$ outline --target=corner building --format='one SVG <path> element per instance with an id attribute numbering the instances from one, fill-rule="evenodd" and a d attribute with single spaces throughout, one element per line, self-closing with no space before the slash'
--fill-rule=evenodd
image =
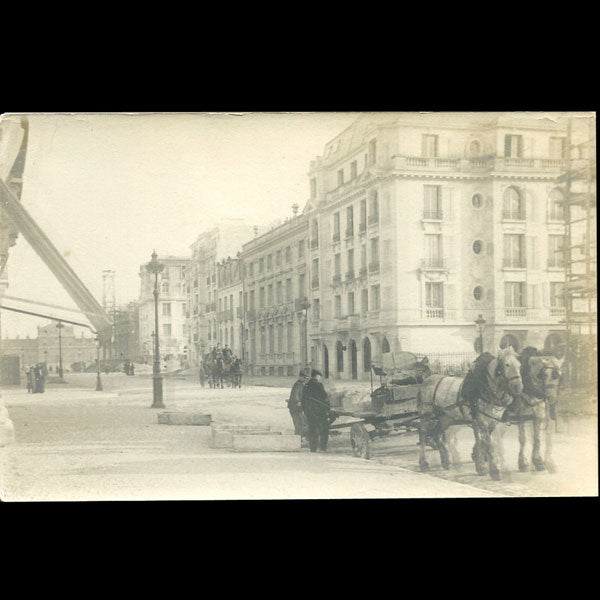
<path id="1" fill-rule="evenodd" d="M 508 343 L 519 350 L 528 345 L 549 349 L 564 340 L 564 260 L 562 252 L 565 231 L 560 192 L 555 181 L 565 165 L 566 120 L 534 118 L 531 114 L 476 113 L 378 113 L 362 115 L 355 123 L 326 145 L 325 152 L 310 164 L 310 198 L 304 210 L 309 232 L 310 310 L 308 326 L 312 363 L 321 367 L 325 376 L 346 379 L 368 379 L 371 362 L 381 360 L 381 353 L 404 350 L 416 353 L 458 353 L 475 356 L 474 344 L 478 334 L 474 321 L 481 314 L 486 321 L 483 338 L 486 351 Z"/>

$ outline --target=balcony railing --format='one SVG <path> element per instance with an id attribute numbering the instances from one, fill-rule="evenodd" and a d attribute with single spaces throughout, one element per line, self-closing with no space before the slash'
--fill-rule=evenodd
<path id="1" fill-rule="evenodd" d="M 346 281 L 350 281 L 354 280 L 355 276 L 354 270 L 347 271 L 345 275 Z"/>
<path id="2" fill-rule="evenodd" d="M 551 307 L 550 310 L 550 316 L 554 317 L 565 316 L 566 312 L 566 311 L 565 307 Z"/>
<path id="3" fill-rule="evenodd" d="M 370 263 L 369 264 L 369 272 L 378 272 L 380 267 L 380 265 L 379 261 L 375 261 Z"/>
<path id="4" fill-rule="evenodd" d="M 509 211 L 503 210 L 502 214 L 502 218 L 505 220 L 518 220 L 522 221 L 525 220 L 525 212 L 523 211 Z"/>
<path id="5" fill-rule="evenodd" d="M 379 222 L 379 216 L 377 215 L 373 215 L 368 217 L 368 224 L 371 225 L 378 224 Z"/>
<path id="6" fill-rule="evenodd" d="M 505 316 L 513 318 L 517 317 L 520 318 L 526 317 L 527 309 L 526 307 L 505 307 Z"/>
<path id="7" fill-rule="evenodd" d="M 367 227 L 367 223 L 365 222 L 360 222 L 359 225 L 359 233 L 363 233 L 366 231 Z"/>
<path id="8" fill-rule="evenodd" d="M 341 275 L 334 275 L 332 279 L 333 286 L 334 285 L 339 285 L 341 282 Z"/>
<path id="9" fill-rule="evenodd" d="M 444 310 L 443 308 L 435 307 L 426 307 L 425 311 L 426 317 L 426 318 L 431 319 L 443 319 L 444 315 Z"/>
<path id="10" fill-rule="evenodd" d="M 443 211 L 441 210 L 424 210 L 423 213 L 423 219 L 432 220 L 442 220 L 443 218 Z"/>
<path id="11" fill-rule="evenodd" d="M 314 239 L 310 241 L 310 245 L 311 249 L 317 248 L 319 244 L 319 243 L 318 239 Z"/>
<path id="12" fill-rule="evenodd" d="M 333 243 L 336 243 L 340 241 L 340 234 L 341 233 L 337 232 L 333 234 L 332 239 Z"/>
<path id="13" fill-rule="evenodd" d="M 523 168 L 521 167 L 531 168 L 535 166 L 534 159 L 520 158 L 505 157 L 503 160 L 504 166 L 508 167 L 512 167 Z"/>
<path id="14" fill-rule="evenodd" d="M 484 157 L 474 158 L 451 158 L 429 157 L 403 156 L 396 155 L 392 159 L 393 168 L 400 170 L 429 169 L 441 169 L 447 171 L 478 171 L 485 170 L 494 171 L 519 170 L 549 170 L 558 171 L 563 170 L 567 160 L 552 158 Z"/>
<path id="15" fill-rule="evenodd" d="M 522 269 L 526 268 L 526 260 L 517 258 L 503 258 L 503 266 L 506 268 L 513 268 Z"/>

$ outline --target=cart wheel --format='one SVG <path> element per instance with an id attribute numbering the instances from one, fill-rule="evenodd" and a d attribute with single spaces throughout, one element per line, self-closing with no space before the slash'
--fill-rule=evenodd
<path id="1" fill-rule="evenodd" d="M 350 439 L 354 456 L 366 459 L 370 459 L 371 455 L 371 441 L 369 433 L 362 423 L 356 423 L 352 425 L 350 433 Z"/>

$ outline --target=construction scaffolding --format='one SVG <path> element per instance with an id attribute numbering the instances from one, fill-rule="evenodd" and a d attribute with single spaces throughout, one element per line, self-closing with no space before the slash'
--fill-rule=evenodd
<path id="1" fill-rule="evenodd" d="M 558 179 L 563 195 L 562 201 L 565 223 L 565 241 L 562 249 L 565 267 L 564 299 L 566 338 L 566 373 L 569 385 L 574 387 L 593 386 L 597 389 L 597 250 L 596 227 L 596 159 L 595 116 L 588 115 L 579 117 L 569 117 L 565 148 L 566 170 Z"/>

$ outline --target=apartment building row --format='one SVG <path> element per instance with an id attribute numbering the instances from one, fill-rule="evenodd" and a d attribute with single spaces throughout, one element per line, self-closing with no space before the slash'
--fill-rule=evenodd
<path id="1" fill-rule="evenodd" d="M 326 377 L 368 379 L 371 363 L 390 351 L 473 353 L 479 314 L 485 319 L 484 346 L 487 350 L 509 343 L 519 349 L 529 345 L 550 348 L 564 342 L 564 211 L 561 188 L 555 181 L 565 164 L 566 121 L 511 114 L 429 114 L 367 113 L 325 146 L 324 154 L 311 162 L 308 177 L 309 198 L 302 211 L 261 235 L 242 223 L 218 225 L 192 244 L 192 256 L 182 269 L 185 292 L 185 350 L 193 365 L 216 343 L 231 346 L 254 374 L 291 374 L 307 362 L 322 369 Z"/>

